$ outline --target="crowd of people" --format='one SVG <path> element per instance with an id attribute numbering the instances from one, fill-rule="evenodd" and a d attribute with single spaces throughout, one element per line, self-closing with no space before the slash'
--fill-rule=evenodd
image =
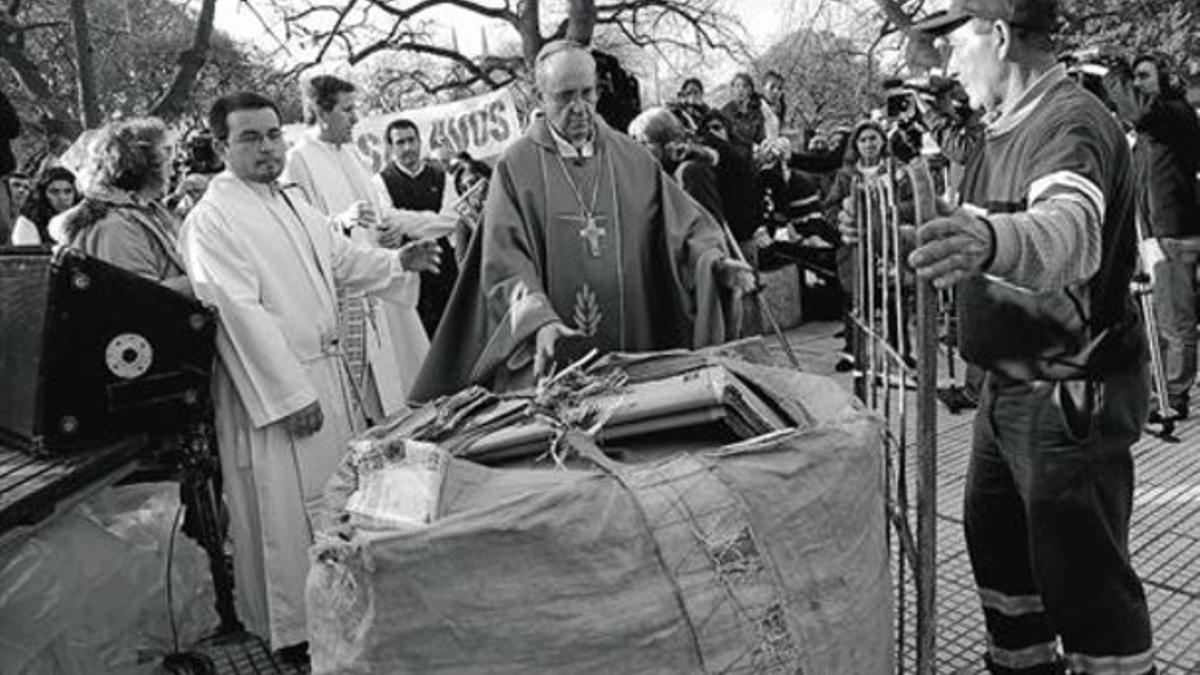
<path id="1" fill-rule="evenodd" d="M 420 127 L 400 116 L 386 128 L 387 164 L 374 173 L 351 141 L 358 116 L 356 85 L 334 76 L 315 76 L 303 86 L 307 132 L 289 148 L 277 104 L 253 92 L 232 93 L 212 103 L 206 130 L 172 149 L 162 120 L 143 118 L 112 122 L 92 139 L 81 180 L 59 165 L 21 174 L 5 144 L 2 235 L 13 244 L 75 248 L 212 305 L 220 321 L 213 401 L 241 617 L 287 659 L 305 658 L 304 582 L 324 485 L 354 434 L 413 405 L 478 383 L 500 391 L 529 385 L 587 353 L 705 347 L 760 329 L 745 296 L 756 291 L 755 267 L 795 245 L 830 254 L 829 282 L 842 286 L 845 347 L 837 369 L 853 369 L 857 328 L 850 319 L 859 234 L 853 195 L 865 183 L 889 181 L 906 237 L 910 274 L 957 291 L 957 339 L 971 368 L 964 406 L 979 408 L 966 495 L 966 536 L 988 630 L 987 665 L 997 673 L 1152 673 L 1153 655 L 1145 596 L 1127 553 L 1133 445 L 1150 413 L 1144 334 L 1128 289 L 1139 253 L 1152 274 L 1166 357 L 1169 415 L 1185 419 L 1196 374 L 1195 276 L 1200 247 L 1196 186 L 1200 125 L 1156 56 L 1134 60 L 1131 78 L 1105 77 L 1099 99 L 1073 80 L 1053 52 L 1054 2 L 1042 0 L 960 3 L 918 27 L 951 49 L 948 70 L 962 85 L 952 106 L 934 97 L 922 103 L 923 127 L 953 167 L 960 203 L 942 204 L 932 221 L 915 224 L 911 189 L 885 159 L 899 153 L 887 121 L 872 116 L 796 139 L 786 135 L 788 111 L 781 74 L 735 75 L 725 105 L 708 106 L 702 81 L 687 78 L 673 101 L 644 110 L 626 129 L 612 129 L 597 114 L 596 65 L 586 47 L 563 39 L 545 45 L 532 67 L 540 110 L 492 166 L 466 154 L 437 160 L 421 156 Z"/>

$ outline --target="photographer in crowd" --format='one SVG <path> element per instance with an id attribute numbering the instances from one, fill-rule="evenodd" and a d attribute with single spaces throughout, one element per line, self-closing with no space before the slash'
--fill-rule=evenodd
<path id="1" fill-rule="evenodd" d="M 1133 62 L 1132 84 L 1113 71 L 1104 80 L 1105 89 L 1119 116 L 1137 133 L 1133 151 L 1137 190 L 1137 208 L 1145 233 L 1161 251 L 1161 258 L 1152 270 L 1154 307 L 1163 347 L 1168 407 L 1173 419 L 1185 419 L 1189 412 L 1189 392 L 1197 378 L 1197 317 L 1195 307 L 1195 274 L 1200 255 L 1200 211 L 1197 207 L 1196 176 L 1200 159 L 1200 122 L 1181 91 L 1172 85 L 1165 60 L 1151 55 L 1142 55 Z M 1164 422 L 1156 406 L 1151 407 L 1150 422 Z"/>
<path id="2" fill-rule="evenodd" d="M 949 74 L 962 80 L 972 106 L 990 114 L 978 170 L 965 176 L 962 207 L 942 214 L 917 230 L 919 246 L 908 258 L 918 274 L 940 288 L 956 286 L 963 356 L 987 372 L 975 425 L 964 508 L 966 541 L 988 632 L 987 665 L 992 673 L 1154 673 L 1151 629 L 1144 591 L 1131 563 L 1128 541 L 1133 482 L 1132 448 L 1146 418 L 1149 398 L 1144 341 L 1129 288 L 1134 265 L 1133 178 L 1130 155 L 1122 130 L 1100 101 L 1072 81 L 1055 59 L 1052 36 L 1058 19 L 1054 0 L 956 0 L 950 9 L 915 27 L 944 37 L 951 51 Z"/>

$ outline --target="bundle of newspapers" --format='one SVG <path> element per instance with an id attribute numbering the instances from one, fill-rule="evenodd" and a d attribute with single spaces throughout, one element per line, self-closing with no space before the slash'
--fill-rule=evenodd
<path id="1" fill-rule="evenodd" d="M 878 422 L 832 381 L 722 353 L 672 352 L 652 355 L 615 356 L 547 378 L 535 389 L 500 396 L 475 387 L 417 409 L 354 440 L 342 466 L 327 488 L 307 593 L 313 672 L 512 673 L 733 673 L 884 672 L 892 667 L 891 617 Z"/>

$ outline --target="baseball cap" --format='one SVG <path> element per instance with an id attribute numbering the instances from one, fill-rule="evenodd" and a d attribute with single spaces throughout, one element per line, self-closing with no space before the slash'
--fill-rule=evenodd
<path id="1" fill-rule="evenodd" d="M 1015 26 L 1033 30 L 1051 32 L 1056 28 L 1059 4 L 1057 0 L 953 0 L 950 10 L 936 12 L 913 26 L 912 30 L 934 35 L 941 35 L 951 32 L 972 18 L 1005 21 Z"/>

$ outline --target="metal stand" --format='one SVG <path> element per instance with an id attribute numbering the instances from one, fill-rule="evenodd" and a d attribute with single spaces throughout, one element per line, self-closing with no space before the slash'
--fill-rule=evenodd
<path id="1" fill-rule="evenodd" d="M 220 496 L 214 481 L 220 470 L 218 460 L 214 450 L 214 431 L 207 419 L 191 421 L 183 436 L 179 454 L 180 478 L 183 501 L 194 525 L 194 537 L 207 553 L 216 596 L 215 605 L 220 621 L 217 636 L 231 635 L 243 632 L 243 626 L 237 616 L 234 605 L 231 563 L 224 549 L 225 534 L 219 514 Z"/>

